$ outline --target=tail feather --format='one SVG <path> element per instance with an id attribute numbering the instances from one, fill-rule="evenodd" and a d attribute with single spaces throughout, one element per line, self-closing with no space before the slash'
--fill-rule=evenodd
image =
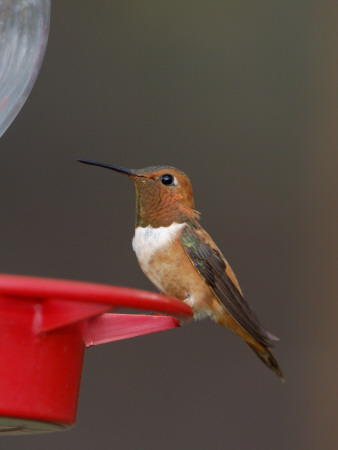
<path id="1" fill-rule="evenodd" d="M 271 351 L 270 347 L 262 343 L 257 341 L 253 336 L 242 328 L 229 314 L 223 310 L 221 312 L 210 317 L 215 321 L 215 322 L 230 329 L 242 338 L 246 343 L 256 354 L 262 361 L 262 362 L 274 372 L 275 372 L 282 382 L 286 382 L 283 373 Z M 270 333 L 265 331 L 266 335 L 268 336 L 271 341 L 275 341 L 279 339 Z M 273 343 L 269 344 L 273 346 Z"/>
<path id="2" fill-rule="evenodd" d="M 270 348 L 266 347 L 257 348 L 257 346 L 251 345 L 253 344 L 247 342 L 248 345 L 263 362 L 266 366 L 270 368 L 279 377 L 283 383 L 286 381 L 282 371 L 277 361 L 271 351 Z"/>

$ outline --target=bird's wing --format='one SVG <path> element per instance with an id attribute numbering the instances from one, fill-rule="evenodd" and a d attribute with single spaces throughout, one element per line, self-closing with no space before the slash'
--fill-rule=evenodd
<path id="1" fill-rule="evenodd" d="M 200 228 L 199 230 L 189 225 L 182 230 L 181 238 L 181 242 L 187 254 L 197 270 L 204 278 L 218 299 L 223 305 L 227 311 L 238 324 L 264 346 L 271 346 L 274 339 L 274 336 L 264 329 L 256 315 L 252 310 L 240 292 L 226 272 L 226 263 L 222 255 L 218 249 L 211 246 L 204 237 L 204 230 Z"/>

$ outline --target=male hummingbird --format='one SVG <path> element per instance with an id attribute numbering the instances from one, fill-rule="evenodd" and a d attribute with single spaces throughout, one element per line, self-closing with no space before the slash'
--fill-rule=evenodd
<path id="1" fill-rule="evenodd" d="M 237 333 L 262 361 L 284 381 L 283 374 L 270 348 L 278 338 L 264 329 L 257 317 L 244 298 L 236 277 L 230 266 L 212 239 L 199 223 L 199 213 L 195 210 L 191 183 L 187 175 L 180 170 L 169 166 L 155 166 L 137 170 L 86 160 L 78 160 L 82 163 L 104 167 L 126 175 L 134 181 L 136 192 L 136 229 L 132 244 L 141 268 L 154 285 L 164 294 L 182 300 L 192 307 L 196 319 L 207 317 Z"/>

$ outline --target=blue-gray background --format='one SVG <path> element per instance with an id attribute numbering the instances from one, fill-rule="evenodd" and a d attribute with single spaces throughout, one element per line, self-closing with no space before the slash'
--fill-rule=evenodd
<path id="1" fill-rule="evenodd" d="M 129 180 L 112 172 L 86 167 L 75 162 L 80 157 L 137 168 L 157 164 L 171 164 L 189 173 L 193 184 L 197 209 L 202 212 L 202 223 L 220 246 L 236 272 L 248 300 L 270 330 L 282 338 L 275 351 L 288 380 L 283 386 L 234 335 L 206 320 L 183 328 L 89 349 L 86 353 L 76 428 L 66 433 L 1 438 L 1 447 L 7 450 L 27 448 L 41 449 L 187 449 L 332 450 L 338 447 L 337 416 L 337 240 L 337 44 L 336 1 L 258 1 L 238 0 L 216 1 L 103 1 L 93 2 L 56 0 L 52 5 L 50 38 L 41 72 L 28 100 L 0 142 L 1 232 L 0 270 L 4 272 L 92 281 L 154 290 L 139 268 L 131 248 L 134 223 L 134 189 Z"/>

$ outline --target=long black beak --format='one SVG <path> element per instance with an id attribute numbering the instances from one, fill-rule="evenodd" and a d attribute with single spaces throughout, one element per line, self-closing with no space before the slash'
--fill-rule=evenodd
<path id="1" fill-rule="evenodd" d="M 132 171 L 132 170 L 118 166 L 103 163 L 92 161 L 80 159 L 77 160 L 77 161 L 85 164 L 98 166 L 110 169 L 118 172 L 131 177 L 143 177 L 143 175 L 137 173 Z"/>

